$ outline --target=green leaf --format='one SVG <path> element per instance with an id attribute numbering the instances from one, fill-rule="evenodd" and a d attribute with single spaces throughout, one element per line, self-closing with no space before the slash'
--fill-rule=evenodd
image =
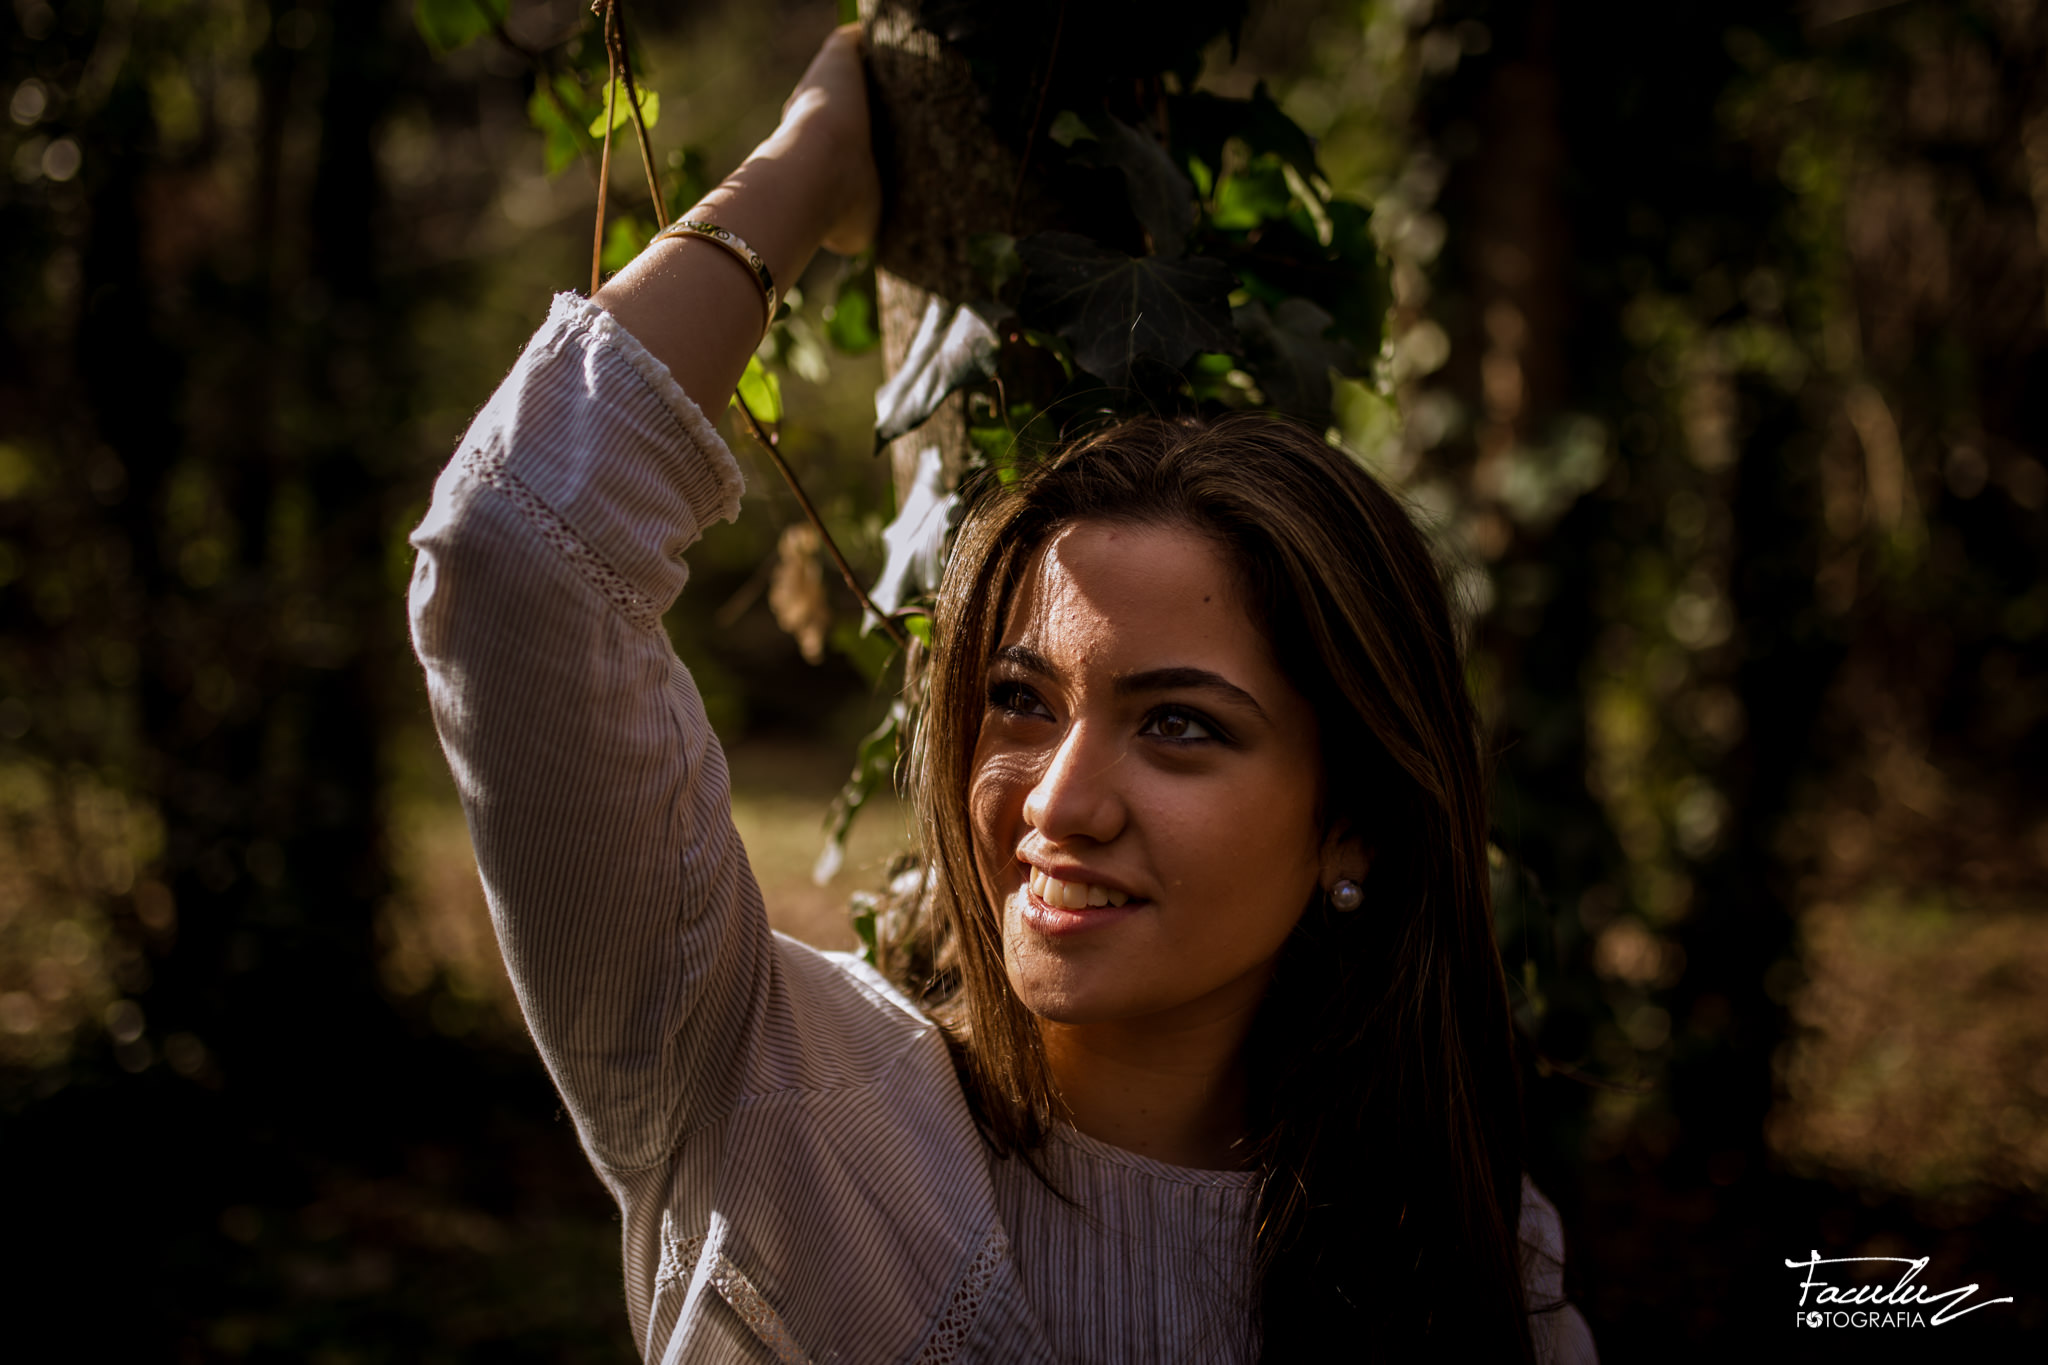
<path id="1" fill-rule="evenodd" d="M 1370 472 L 1385 479 L 1399 453 L 1402 434 L 1402 421 L 1398 406 L 1390 395 L 1379 392 L 1369 382 L 1344 377 L 1334 383 L 1332 397 L 1332 417 L 1342 436 L 1345 448 Z"/>
<path id="2" fill-rule="evenodd" d="M 1370 229 L 1370 212 L 1360 205 L 1338 200 L 1325 205 L 1332 230 L 1331 251 L 1339 268 L 1337 287 L 1324 302 L 1333 316 L 1336 332 L 1365 352 L 1378 350 L 1390 297 L 1388 265 Z"/>
<path id="3" fill-rule="evenodd" d="M 1082 116 L 1071 110 L 1061 110 L 1055 116 L 1048 128 L 1048 137 L 1059 146 L 1071 148 L 1076 142 L 1095 139 L 1097 135 Z"/>
<path id="4" fill-rule="evenodd" d="M 783 408 L 778 377 L 762 365 L 759 355 L 750 356 L 746 369 L 738 383 L 734 396 L 734 403 L 743 402 L 757 421 L 768 425 L 782 421 Z"/>
<path id="5" fill-rule="evenodd" d="M 491 32 L 495 24 L 504 21 L 508 0 L 415 0 L 413 11 L 416 27 L 436 56 L 444 56 Z"/>
<path id="6" fill-rule="evenodd" d="M 547 172 L 551 177 L 576 160 L 588 144 L 583 123 L 587 117 L 581 105 L 583 94 L 572 77 L 556 76 L 553 87 L 556 98 L 550 96 L 548 88 L 538 85 L 528 103 L 528 119 L 544 136 L 544 158 Z M 564 109 L 570 112 L 565 118 Z"/>
<path id="7" fill-rule="evenodd" d="M 1239 342 L 1230 324 L 1228 298 L 1237 281 L 1227 266 L 1209 257 L 1131 257 L 1073 233 L 1041 233 L 1017 244 L 1027 270 L 1021 304 L 1023 318 L 1033 326 L 1053 331 L 1071 344 L 1078 366 L 1115 387 L 1130 387 L 1135 368 L 1148 361 L 1176 369 L 1197 351 L 1237 351 Z"/>
<path id="8" fill-rule="evenodd" d="M 1291 165 L 1304 179 L 1317 176 L 1314 140 L 1279 108 L 1261 82 L 1249 99 L 1237 100 L 1202 91 L 1169 97 L 1168 109 L 1176 150 L 1186 157 L 1198 158 L 1210 168 L 1224 165 L 1224 145 L 1233 138 L 1240 140 L 1254 157 L 1271 154 Z"/>
<path id="9" fill-rule="evenodd" d="M 1155 138 L 1114 118 L 1105 115 L 1093 124 L 1097 136 L 1073 147 L 1073 159 L 1080 164 L 1116 169 L 1123 177 L 1131 211 L 1145 231 L 1153 251 L 1162 256 L 1179 256 L 1184 252 L 1187 233 L 1194 225 L 1198 212 L 1193 185 Z"/>
<path id="10" fill-rule="evenodd" d="M 901 366 L 876 393 L 876 447 L 918 428 L 946 397 L 963 386 L 994 374 L 999 341 L 994 332 L 971 308 L 957 307 L 949 314 L 943 301 L 932 297 Z"/>
<path id="11" fill-rule="evenodd" d="M 1325 206 L 1333 238 L 1327 247 L 1315 238 L 1312 225 L 1298 214 L 1267 222 L 1231 254 L 1231 262 L 1248 293 L 1273 305 L 1295 295 L 1310 300 L 1334 317 L 1334 334 L 1352 343 L 1364 355 L 1377 350 L 1388 299 L 1388 268 L 1371 239 L 1365 209 L 1338 200 Z"/>
<path id="12" fill-rule="evenodd" d="M 835 621 L 828 638 L 833 649 L 843 656 L 870 687 L 879 687 L 888 668 L 897 655 L 898 648 L 890 636 L 884 632 L 863 633 L 860 623 L 849 618 Z"/>
<path id="13" fill-rule="evenodd" d="M 1330 417 L 1332 369 L 1342 372 L 1355 368 L 1355 356 L 1347 342 L 1327 337 L 1332 321 L 1330 314 L 1304 298 L 1288 298 L 1269 310 L 1264 302 L 1254 301 L 1233 309 L 1233 322 L 1244 339 L 1247 362 L 1270 406 L 1322 427 Z"/>
<path id="14" fill-rule="evenodd" d="M 631 122 L 631 104 L 623 78 L 614 80 L 608 90 L 600 94 L 597 103 L 598 112 L 589 124 L 588 131 L 593 138 L 602 138 L 606 131 L 606 108 L 611 112 L 611 128 L 616 129 Z M 658 93 L 643 86 L 638 86 L 639 106 L 643 122 L 651 128 L 658 122 L 660 102 Z"/>
<path id="15" fill-rule="evenodd" d="M 1280 160 L 1276 157 L 1266 156 L 1253 161 L 1244 171 L 1224 177 L 1217 186 L 1210 221 L 1215 227 L 1228 231 L 1248 231 L 1287 215 L 1293 196 Z"/>
<path id="16" fill-rule="evenodd" d="M 907 632 L 928 649 L 932 646 L 934 635 L 934 618 L 928 613 L 919 612 L 901 617 L 902 623 Z"/>
<path id="17" fill-rule="evenodd" d="M 851 923 L 859 943 L 858 956 L 872 967 L 878 963 L 878 900 L 872 893 L 856 892 L 851 898 Z"/>
<path id="18" fill-rule="evenodd" d="M 622 269 L 645 248 L 652 236 L 652 229 L 632 214 L 621 214 L 612 218 L 607 225 L 606 238 L 601 257 L 601 267 L 604 273 L 610 274 Z"/>
<path id="19" fill-rule="evenodd" d="M 846 277 L 834 301 L 824 312 L 825 334 L 831 344 L 843 353 L 857 355 L 873 349 L 880 341 L 874 296 L 875 276 L 871 268 Z"/>
<path id="20" fill-rule="evenodd" d="M 984 455 L 990 466 L 999 469 L 1007 463 L 1015 445 L 1015 435 L 1005 426 L 972 426 L 967 431 L 969 441 Z"/>

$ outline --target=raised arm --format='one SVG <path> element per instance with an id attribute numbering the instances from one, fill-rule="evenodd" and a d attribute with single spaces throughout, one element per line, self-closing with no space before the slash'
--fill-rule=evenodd
<path id="1" fill-rule="evenodd" d="M 765 259 L 779 291 L 796 282 L 819 245 L 849 256 L 863 250 L 875 231 L 880 211 L 879 184 L 872 152 L 858 25 L 846 25 L 828 38 L 785 105 L 782 123 L 745 163 L 684 217 L 714 223 L 736 234 Z M 594 299 L 665 365 L 683 390 L 699 400 L 723 406 L 765 330 L 760 285 L 737 258 L 701 240 L 671 238 L 655 244 L 603 287 Z"/>
<path id="2" fill-rule="evenodd" d="M 654 1165 L 671 1151 L 681 1126 L 731 1102 L 772 976 L 774 955 L 756 884 L 730 822 L 727 771 L 694 686 L 660 623 L 687 576 L 680 555 L 710 523 L 738 514 L 740 473 L 705 415 L 722 407 L 764 327 L 761 291 L 748 269 L 714 244 L 685 238 L 654 247 L 590 302 L 565 294 L 461 443 L 417 532 L 411 620 L 437 727 L 460 790 L 500 942 L 538 1045 L 597 1164 L 615 1176 Z M 822 240 L 857 249 L 878 216 L 856 37 L 843 30 L 822 49 L 773 136 L 692 214 L 724 225 L 766 256 L 779 285 L 793 282 Z"/>

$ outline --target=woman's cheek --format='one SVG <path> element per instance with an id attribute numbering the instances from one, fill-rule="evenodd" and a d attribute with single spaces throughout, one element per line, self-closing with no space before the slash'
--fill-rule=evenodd
<path id="1" fill-rule="evenodd" d="M 977 754 L 976 769 L 969 789 L 969 812 L 984 877 L 998 876 L 1003 865 L 1013 862 L 1023 832 L 1020 827 L 1023 806 L 1034 781 L 1035 766 L 1030 755 L 1007 752 Z"/>

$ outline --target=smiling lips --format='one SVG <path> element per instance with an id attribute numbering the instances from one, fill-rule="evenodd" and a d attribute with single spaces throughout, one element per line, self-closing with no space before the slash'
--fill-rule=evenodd
<path id="1" fill-rule="evenodd" d="M 1028 877 L 1029 890 L 1048 906 L 1071 909 L 1124 906 L 1130 899 L 1127 893 L 1102 886 L 1075 881 L 1066 881 L 1050 876 L 1033 866 Z"/>

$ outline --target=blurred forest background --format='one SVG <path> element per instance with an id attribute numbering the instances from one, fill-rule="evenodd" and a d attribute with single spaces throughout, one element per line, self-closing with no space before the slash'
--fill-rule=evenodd
<path id="1" fill-rule="evenodd" d="M 1532 1172 L 1566 1215 L 1573 1289 L 1610 1360 L 1716 1354 L 1754 1341 L 1828 1354 L 1790 1330 L 1795 1255 L 1932 1256 L 1926 1283 L 2018 1297 L 1941 1329 L 1979 1353 L 2048 1329 L 2048 904 L 2048 12 L 2029 0 L 1672 5 L 1444 0 L 1266 0 L 1202 80 L 1235 96 L 1262 82 L 1312 135 L 1331 187 L 1370 206 L 1393 286 L 1379 385 L 1340 385 L 1332 434 L 1401 490 L 1441 544 L 1472 622 L 1472 674 L 1497 754 L 1502 933 L 1542 1055 L 1528 1080 Z M 0 88 L 0 1028 L 0 1212 L 12 1335 L 183 1360 L 629 1360 L 614 1216 L 539 1068 L 506 985 L 403 625 L 409 531 L 456 439 L 560 290 L 587 287 L 594 168 L 533 131 L 529 64 L 496 39 L 437 57 L 400 0 L 8 0 Z M 844 649 L 805 650 L 776 624 L 770 579 L 798 510 L 739 433 L 748 515 L 706 536 L 671 629 L 733 754 L 739 818 L 780 926 L 834 948 L 852 944 L 843 907 L 901 839 L 894 811 L 869 809 L 834 883 L 810 885 L 827 800 L 887 698 Z M 814 0 L 683 0 L 635 7 L 667 164 L 700 179 L 738 163 L 837 14 Z M 783 445 L 857 563 L 876 569 L 893 490 L 869 437 L 880 359 L 817 349 L 789 361 Z M 513 0 L 507 36 L 540 47 L 588 16 L 576 0 Z M 1839 1332 L 1825 1344 L 1867 1358 L 1922 1341 Z M 820 632 L 847 645 L 858 613 L 835 583 Z M 629 149 L 613 163 L 622 201 L 640 176 Z"/>

